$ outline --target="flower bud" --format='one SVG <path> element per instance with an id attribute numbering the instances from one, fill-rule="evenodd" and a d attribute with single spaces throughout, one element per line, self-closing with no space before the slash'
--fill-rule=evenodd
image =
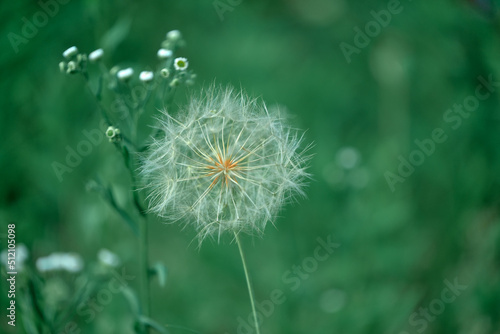
<path id="1" fill-rule="evenodd" d="M 172 30 L 167 33 L 166 37 L 168 40 L 175 41 L 179 40 L 181 38 L 181 34 L 179 30 Z"/>
<path id="2" fill-rule="evenodd" d="M 142 71 L 139 76 L 139 79 L 144 82 L 148 82 L 152 81 L 154 76 L 153 72 L 149 71 Z"/>
<path id="3" fill-rule="evenodd" d="M 69 59 L 74 56 L 78 53 L 78 50 L 76 46 L 72 46 L 63 52 L 63 57 Z"/>
<path id="4" fill-rule="evenodd" d="M 128 68 L 121 70 L 117 72 L 117 76 L 119 80 L 124 81 L 126 81 L 131 78 L 134 72 L 132 68 Z"/>
<path id="5" fill-rule="evenodd" d="M 90 53 L 88 58 L 89 58 L 90 61 L 94 63 L 101 59 L 103 55 L 104 54 L 103 49 L 100 48 Z"/>
<path id="6" fill-rule="evenodd" d="M 163 48 L 162 48 L 158 50 L 157 54 L 158 58 L 162 59 L 166 59 L 172 56 L 173 54 L 172 50 L 167 49 Z"/>
<path id="7" fill-rule="evenodd" d="M 170 74 L 170 71 L 168 69 L 164 68 L 160 71 L 161 75 L 165 78 L 168 78 Z"/>
<path id="8" fill-rule="evenodd" d="M 170 86 L 173 87 L 177 87 L 179 85 L 180 81 L 176 78 L 175 78 L 170 82 Z"/>
<path id="9" fill-rule="evenodd" d="M 75 62 L 74 61 L 70 61 L 69 63 L 68 61 L 66 73 L 71 74 L 75 73 L 76 71 L 77 66 Z"/>
<path id="10" fill-rule="evenodd" d="M 117 128 L 113 126 L 109 126 L 106 131 L 105 133 L 110 142 L 115 142 L 120 140 L 120 130 Z"/>

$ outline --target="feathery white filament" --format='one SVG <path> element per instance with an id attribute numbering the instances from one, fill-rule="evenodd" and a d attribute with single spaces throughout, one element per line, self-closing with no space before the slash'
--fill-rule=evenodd
<path id="1" fill-rule="evenodd" d="M 207 236 L 221 235 L 225 231 L 238 232 L 242 231 L 262 233 L 268 220 L 273 222 L 281 206 L 296 193 L 303 194 L 302 189 L 307 178 L 305 149 L 299 153 L 301 139 L 296 132 L 287 126 L 279 110 L 268 110 L 264 104 L 249 98 L 242 93 L 236 94 L 230 88 L 226 89 L 211 87 L 199 98 L 192 99 L 188 107 L 175 118 L 165 113 L 165 118 L 160 121 L 160 128 L 165 134 L 163 138 L 154 140 L 140 169 L 151 191 L 149 198 L 151 211 L 172 221 L 180 220 L 195 227 L 201 242 Z"/>

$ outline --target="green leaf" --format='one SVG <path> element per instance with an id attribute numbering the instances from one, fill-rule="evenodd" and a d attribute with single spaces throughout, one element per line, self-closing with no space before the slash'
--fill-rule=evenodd
<path id="1" fill-rule="evenodd" d="M 131 19 L 126 17 L 117 21 L 114 26 L 105 33 L 101 40 L 102 49 L 112 51 L 125 39 L 129 32 L 131 23 Z"/>
<path id="2" fill-rule="evenodd" d="M 114 197 L 111 187 L 103 185 L 99 178 L 90 181 L 87 185 L 87 189 L 91 191 L 95 191 L 99 193 L 111 206 L 120 216 L 125 223 L 131 228 L 135 236 L 139 236 L 139 231 L 138 226 L 134 220 L 130 216 L 126 211 L 119 206 Z"/>
<path id="3" fill-rule="evenodd" d="M 125 298 L 128 302 L 131 308 L 133 314 L 138 318 L 140 318 L 141 310 L 139 300 L 135 292 L 129 287 L 124 287 L 121 291 Z"/>

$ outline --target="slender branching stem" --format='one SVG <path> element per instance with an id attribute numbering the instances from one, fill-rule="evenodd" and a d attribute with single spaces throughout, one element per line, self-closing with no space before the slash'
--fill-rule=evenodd
<path id="1" fill-rule="evenodd" d="M 242 246 L 241 241 L 237 233 L 235 231 L 235 237 L 239 250 L 243 266 L 247 284 L 253 315 L 256 332 L 258 334 L 260 334 L 260 331 L 257 316 L 254 297 L 253 291 L 250 280 L 243 249 Z"/>

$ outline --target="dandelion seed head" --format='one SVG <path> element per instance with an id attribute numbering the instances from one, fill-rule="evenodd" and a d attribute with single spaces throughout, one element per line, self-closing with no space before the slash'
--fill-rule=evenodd
<path id="1" fill-rule="evenodd" d="M 274 222 L 281 207 L 296 195 L 304 195 L 303 191 L 308 175 L 307 170 L 307 148 L 301 149 L 303 138 L 298 132 L 287 125 L 284 114 L 277 109 L 268 109 L 265 104 L 242 93 L 235 93 L 232 88 L 223 89 L 212 86 L 190 102 L 175 118 L 165 113 L 158 126 L 166 135 L 162 138 L 154 139 L 142 161 L 141 172 L 146 185 L 150 190 L 149 198 L 150 210 L 169 221 L 180 221 L 195 228 L 201 243 L 207 236 L 219 238 L 225 232 L 262 234 L 267 222 Z"/>

